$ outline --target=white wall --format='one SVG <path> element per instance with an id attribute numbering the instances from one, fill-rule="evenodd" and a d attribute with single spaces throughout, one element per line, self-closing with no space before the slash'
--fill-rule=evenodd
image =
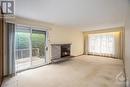
<path id="1" fill-rule="evenodd" d="M 71 53 L 74 57 L 75 56 L 83 54 L 83 35 L 81 31 L 79 31 L 81 30 L 76 28 L 70 27 L 60 26 L 45 22 L 38 21 L 24 18 L 19 17 L 15 17 L 15 20 L 7 20 L 9 21 L 13 21 L 17 24 L 21 24 L 29 26 L 33 26 L 36 27 L 41 28 L 45 29 L 43 28 L 48 28 L 49 34 L 49 40 L 50 38 L 49 42 L 50 44 L 57 43 L 69 43 L 73 44 L 70 46 L 72 46 Z"/>
<path id="2" fill-rule="evenodd" d="M 71 43 L 72 44 L 71 47 L 71 55 L 76 56 L 83 54 L 83 36 L 82 32 L 76 29 L 64 27 L 54 26 L 52 30 L 51 29 L 49 34 L 50 36 L 50 42 L 51 44 L 55 43 L 53 44 L 58 43 Z"/>
<path id="3" fill-rule="evenodd" d="M 127 79 L 129 83 L 128 82 L 129 86 L 127 87 L 130 87 L 130 0 L 129 0 L 128 5 L 128 14 L 126 19 L 125 32 L 125 67 Z"/>
<path id="4" fill-rule="evenodd" d="M 71 55 L 76 56 L 83 54 L 83 36 L 82 32 L 78 29 L 70 27 L 66 27 L 54 25 L 53 24 L 39 21 L 27 19 L 25 18 L 17 17 L 14 19 L 9 20 L 11 19 L 8 20 L 7 18 L 7 21 L 17 23 L 15 24 L 20 24 L 30 26 L 32 26 L 45 29 L 46 28 L 48 28 L 49 36 L 49 44 L 53 44 L 58 43 L 63 44 L 61 43 L 65 44 L 63 43 L 69 43 L 73 44 L 71 46 Z M 5 65 L 4 73 L 6 76 L 7 72 L 7 59 L 6 55 L 7 57 L 6 51 L 5 54 L 5 59 L 4 57 L 5 62 L 4 67 Z M 51 59 L 51 52 L 50 54 L 51 50 L 49 53 L 49 59 Z M 6 49 L 6 45 L 5 47 L 5 51 L 7 50 L 9 49 L 7 47 Z M 50 48 L 50 45 L 49 46 Z"/>

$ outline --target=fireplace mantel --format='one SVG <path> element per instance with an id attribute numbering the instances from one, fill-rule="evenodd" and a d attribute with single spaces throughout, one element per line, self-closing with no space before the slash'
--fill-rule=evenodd
<path id="1" fill-rule="evenodd" d="M 51 44 L 51 46 L 56 45 L 71 45 L 71 43 L 66 43 L 62 44 L 56 43 L 58 44 Z"/>

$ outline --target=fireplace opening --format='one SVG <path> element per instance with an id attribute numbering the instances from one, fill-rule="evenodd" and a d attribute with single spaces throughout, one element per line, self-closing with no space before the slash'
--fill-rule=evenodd
<path id="1" fill-rule="evenodd" d="M 63 44 L 65 45 L 61 45 L 61 57 L 62 57 L 70 56 L 70 44 Z"/>

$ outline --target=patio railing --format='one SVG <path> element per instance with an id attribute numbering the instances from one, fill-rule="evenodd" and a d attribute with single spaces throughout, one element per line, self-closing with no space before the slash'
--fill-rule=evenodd
<path id="1" fill-rule="evenodd" d="M 30 57 L 30 49 L 16 49 L 16 59 L 18 59 Z M 32 56 L 39 56 L 39 48 L 32 48 Z"/>

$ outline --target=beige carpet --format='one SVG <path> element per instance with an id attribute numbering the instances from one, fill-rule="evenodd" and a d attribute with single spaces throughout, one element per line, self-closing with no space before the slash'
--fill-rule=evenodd
<path id="1" fill-rule="evenodd" d="M 14 77 L 12 78 L 6 78 L 2 86 L 3 87 L 125 87 L 125 84 L 123 76 L 125 74 L 119 73 L 123 71 L 123 64 L 121 60 L 109 58 L 102 57 L 90 56 L 83 55 L 83 56 L 76 57 L 71 59 L 71 60 L 61 63 L 57 64 L 53 64 L 45 66 L 39 68 L 26 71 L 19 73 Z"/>

